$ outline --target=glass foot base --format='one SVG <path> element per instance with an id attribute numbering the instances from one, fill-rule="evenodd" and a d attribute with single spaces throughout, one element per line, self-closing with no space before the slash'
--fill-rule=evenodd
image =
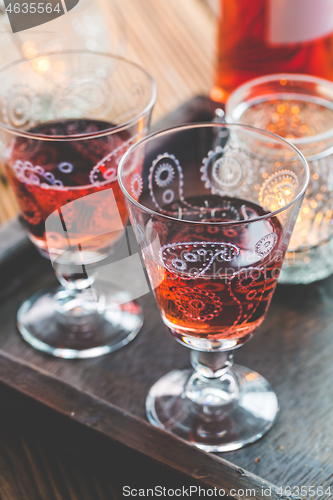
<path id="1" fill-rule="evenodd" d="M 17 320 L 18 328 L 23 338 L 34 348 L 60 358 L 90 358 L 100 356 L 116 350 L 127 344 L 136 337 L 143 323 L 143 317 L 140 307 L 135 301 L 131 301 L 131 296 L 125 290 L 98 286 L 99 302 L 75 300 L 74 304 L 69 301 L 66 291 L 58 287 L 42 291 L 32 296 L 23 303 L 18 311 Z M 86 310 L 89 304 L 91 310 Z"/>
<path id="2" fill-rule="evenodd" d="M 194 374 L 192 370 L 172 371 L 157 381 L 150 390 L 146 402 L 146 410 L 149 421 L 154 425 L 164 429 L 208 452 L 224 452 L 238 449 L 261 438 L 272 426 L 279 409 L 277 398 L 269 383 L 259 374 L 251 370 L 238 365 L 233 365 L 232 372 L 239 384 L 239 395 L 235 400 L 223 406 L 200 406 L 194 403 L 185 396 L 185 388 L 190 376 Z"/>

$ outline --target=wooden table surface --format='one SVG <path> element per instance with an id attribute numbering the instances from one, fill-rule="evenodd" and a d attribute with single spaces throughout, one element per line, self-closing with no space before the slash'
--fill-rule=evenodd
<path id="1" fill-rule="evenodd" d="M 120 0 L 119 4 L 125 20 L 127 33 L 127 44 L 126 57 L 143 65 L 150 73 L 156 81 L 158 89 L 158 95 L 152 119 L 154 123 L 186 101 L 197 95 L 208 95 L 213 81 L 213 72 L 215 57 L 215 42 L 216 20 L 212 11 L 203 0 Z M 6 178 L 0 167 L 0 225 L 17 215 L 17 205 Z M 99 0 L 101 4 L 109 0 Z"/>
<path id="2" fill-rule="evenodd" d="M 152 459 L 121 445 L 114 443 L 92 431 L 88 434 L 75 424 L 67 431 L 69 438 L 63 439 L 63 420 L 55 419 L 52 413 L 43 414 L 43 409 L 30 405 L 26 398 L 18 400 L 11 390 L 0 384 L 0 392 L 1 400 L 6 409 L 2 408 L 0 415 L 0 500 L 118 500 L 123 498 L 123 486 L 128 486 L 132 489 L 161 487 L 184 488 L 200 485 L 197 481 L 191 479 L 176 471 L 164 466 Z"/>

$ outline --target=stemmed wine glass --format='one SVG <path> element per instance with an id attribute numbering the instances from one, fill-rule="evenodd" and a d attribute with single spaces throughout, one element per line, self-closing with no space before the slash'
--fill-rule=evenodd
<path id="1" fill-rule="evenodd" d="M 120 158 L 129 146 L 147 134 L 151 113 L 156 97 L 156 86 L 149 74 L 141 67 L 118 56 L 80 51 L 44 54 L 34 58 L 16 62 L 1 69 L 0 108 L 0 155 L 16 197 L 29 237 L 41 254 L 50 259 L 62 286 L 39 292 L 24 302 L 18 313 L 18 326 L 23 338 L 36 348 L 59 357 L 70 358 L 94 357 L 115 350 L 132 340 L 141 328 L 143 319 L 140 308 L 127 291 L 107 283 L 94 284 L 98 267 L 104 266 L 115 245 L 123 236 L 128 217 L 124 200 L 117 181 L 117 169 Z"/>
<path id="2" fill-rule="evenodd" d="M 309 179 L 309 170 L 305 159 L 295 147 L 277 136 L 257 129 L 240 125 L 210 123 L 181 126 L 151 135 L 131 147 L 121 160 L 118 172 L 119 184 L 125 196 L 129 213 L 163 321 L 177 341 L 191 349 L 191 360 L 194 371 L 172 371 L 157 381 L 150 391 L 145 404 L 149 421 L 208 451 L 230 451 L 255 441 L 271 428 L 278 411 L 278 400 L 268 382 L 253 370 L 233 364 L 233 351 L 251 338 L 263 321 L 274 291 L 284 256 Z"/>

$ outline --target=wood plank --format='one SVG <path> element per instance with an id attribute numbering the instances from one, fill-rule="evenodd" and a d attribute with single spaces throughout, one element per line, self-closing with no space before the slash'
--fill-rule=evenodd
<path id="1" fill-rule="evenodd" d="M 16 392 L 0 383 L 0 395 L 2 403 L 2 410 L 0 414 L 0 499 L 5 500 L 82 500 L 117 500 L 123 497 L 123 486 L 134 488 L 154 488 L 158 486 L 169 488 L 186 488 L 203 486 L 200 482 L 173 470 L 152 459 L 119 444 L 96 431 L 83 426 L 22 395 L 18 397 Z"/>
<path id="2" fill-rule="evenodd" d="M 70 384 L 64 382 L 44 371 L 28 364 L 20 362 L 7 354 L 0 352 L 0 381 L 53 409 L 60 413 L 133 449 L 197 480 L 207 487 L 224 490 L 228 494 L 233 489 L 248 490 L 248 494 L 234 495 L 238 499 L 250 500 L 255 497 L 259 500 L 263 499 L 262 490 L 268 488 L 272 490 L 271 499 L 284 498 L 277 495 L 277 488 L 256 476 L 247 473 L 235 465 L 229 463 L 223 459 L 210 454 L 205 453 L 170 434 L 160 429 L 153 427 L 147 422 L 113 405 L 84 392 L 79 390 Z"/>

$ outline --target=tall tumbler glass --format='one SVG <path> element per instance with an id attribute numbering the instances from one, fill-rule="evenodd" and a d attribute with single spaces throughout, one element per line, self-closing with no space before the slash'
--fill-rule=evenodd
<path id="1" fill-rule="evenodd" d="M 309 171 L 306 161 L 296 148 L 277 136 L 254 128 L 236 125 L 210 123 L 189 125 L 163 131 L 150 136 L 131 147 L 121 160 L 118 175 L 120 186 L 125 195 L 129 213 L 164 323 L 178 342 L 190 348 L 193 370 L 173 371 L 165 375 L 151 388 L 146 403 L 147 417 L 154 424 L 170 431 L 207 451 L 225 451 L 237 449 L 260 438 L 272 426 L 278 410 L 278 400 L 268 382 L 253 370 L 233 364 L 233 351 L 251 338 L 264 319 L 276 285 L 280 269 L 309 179 Z M 262 168 L 268 175 L 262 176 Z"/>
<path id="2" fill-rule="evenodd" d="M 117 169 L 120 158 L 129 146 L 146 135 L 156 95 L 155 83 L 143 68 L 118 56 L 78 51 L 51 53 L 27 60 L 19 61 L 0 69 L 0 155 L 17 199 L 28 235 L 41 254 L 50 259 L 62 286 L 39 292 L 25 301 L 18 312 L 18 327 L 24 339 L 38 349 L 63 358 L 79 358 L 97 356 L 117 349 L 135 337 L 142 324 L 142 315 L 138 305 L 127 291 L 107 283 L 94 285 L 98 267 L 104 266 L 115 245 L 123 235 L 128 217 L 124 200 L 117 181 Z M 121 270 L 126 276 L 126 265 Z"/>
<path id="3" fill-rule="evenodd" d="M 231 94 L 226 105 L 226 121 L 248 125 L 264 129 L 282 136 L 297 147 L 307 159 L 311 172 L 309 185 L 286 256 L 279 281 L 286 284 L 307 284 L 327 277 L 333 273 L 333 111 L 333 83 L 326 80 L 307 75 L 289 74 L 273 74 L 254 79 L 242 85 Z M 266 174 L 263 168 L 262 175 Z"/>

